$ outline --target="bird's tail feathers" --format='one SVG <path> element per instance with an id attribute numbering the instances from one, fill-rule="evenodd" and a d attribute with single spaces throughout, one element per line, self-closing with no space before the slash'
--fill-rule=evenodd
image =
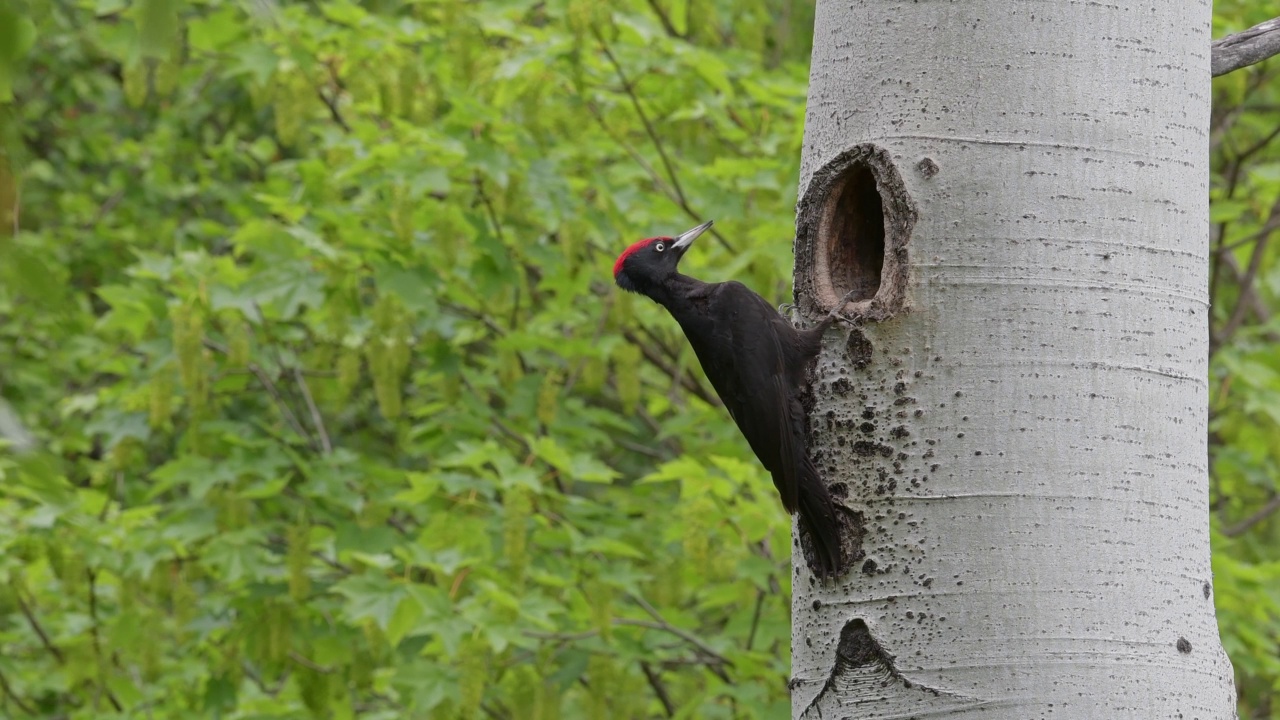
<path id="1" fill-rule="evenodd" d="M 839 575 L 844 569 L 839 517 L 835 502 L 826 486 L 814 472 L 799 489 L 799 501 L 798 514 L 803 535 L 807 535 L 812 553 L 810 558 L 806 552 L 809 567 L 819 578 L 828 579 Z"/>

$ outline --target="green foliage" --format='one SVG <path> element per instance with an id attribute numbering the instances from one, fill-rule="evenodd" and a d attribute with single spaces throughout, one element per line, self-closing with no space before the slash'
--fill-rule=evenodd
<path id="1" fill-rule="evenodd" d="M 1274 107 L 1280 102 L 1280 89 L 1273 80 L 1280 61 L 1274 59 L 1214 80 L 1214 112 L 1210 138 L 1214 170 L 1211 189 L 1211 318 L 1210 412 L 1211 500 L 1214 511 L 1214 590 L 1223 641 L 1236 670 L 1241 718 L 1280 718 L 1280 534 L 1280 441 L 1280 315 L 1280 252 L 1280 145 Z M 1276 14 L 1276 8 L 1243 0 L 1216 1 L 1214 37 L 1245 29 Z"/>
<path id="2" fill-rule="evenodd" d="M 270 4 L 212 0 L 44 2 L 21 14 L 35 48 L 3 55 L 17 92 L 3 164 L 21 181 L 21 195 L 0 193 L 9 231 L 0 241 L 0 393 L 38 437 L 37 451 L 0 459 L 0 717 L 634 718 L 666 715 L 664 701 L 684 717 L 776 717 L 787 706 L 789 525 L 770 484 L 720 410 L 697 398 L 706 386 L 677 331 L 655 306 L 618 296 L 609 273 L 616 252 L 639 236 L 675 233 L 713 216 L 725 233 L 690 259 L 785 299 L 812 9 L 783 0 L 633 3 L 381 0 Z M 622 331 L 649 338 L 656 355 L 643 358 Z"/>
<path id="3" fill-rule="evenodd" d="M 57 0 L 0 8 L 0 104 L 0 180 L 0 411 L 11 405 L 37 438 L 35 452 L 0 454 L 0 717 L 438 718 L 777 717 L 787 713 L 789 526 L 770 485 L 722 412 L 703 401 L 707 386 L 676 330 L 654 305 L 610 289 L 610 261 L 636 236 L 673 233 L 712 217 L 721 233 L 686 260 L 785 300 L 812 6 L 787 0 L 520 1 L 382 0 L 273 3 L 220 0 Z M 1280 401 L 1275 243 L 1258 242 L 1280 195 L 1280 157 L 1271 142 L 1277 90 L 1264 66 L 1215 81 L 1212 432 L 1216 592 L 1224 640 L 1238 671 L 1244 717 L 1268 717 L 1280 679 L 1280 522 L 1263 513 L 1276 495 Z M 1215 36 L 1266 19 L 1254 2 L 1219 1 Z M 642 355 L 626 332 L 654 349 Z"/>

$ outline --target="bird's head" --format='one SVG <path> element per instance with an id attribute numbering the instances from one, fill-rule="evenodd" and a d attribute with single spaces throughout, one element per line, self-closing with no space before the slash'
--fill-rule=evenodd
<path id="1" fill-rule="evenodd" d="M 649 289 L 659 285 L 676 274 L 679 261 L 695 239 L 713 225 L 711 220 L 674 237 L 658 237 L 642 240 L 633 244 L 621 253 L 614 264 L 614 275 L 617 285 L 627 291 L 644 293 Z"/>

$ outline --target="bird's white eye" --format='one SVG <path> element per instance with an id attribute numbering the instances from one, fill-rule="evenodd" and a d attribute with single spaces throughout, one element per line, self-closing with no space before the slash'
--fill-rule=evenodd
<path id="1" fill-rule="evenodd" d="M 655 250 L 659 252 L 663 252 L 665 249 L 665 244 L 660 242 L 655 245 Z"/>

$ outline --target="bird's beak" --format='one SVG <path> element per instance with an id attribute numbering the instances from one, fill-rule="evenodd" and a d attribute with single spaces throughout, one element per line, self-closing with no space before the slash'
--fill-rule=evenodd
<path id="1" fill-rule="evenodd" d="M 682 253 L 687 250 L 694 240 L 702 234 L 713 225 L 713 221 L 708 221 L 683 233 L 676 238 L 672 244 L 673 247 L 679 249 Z"/>

